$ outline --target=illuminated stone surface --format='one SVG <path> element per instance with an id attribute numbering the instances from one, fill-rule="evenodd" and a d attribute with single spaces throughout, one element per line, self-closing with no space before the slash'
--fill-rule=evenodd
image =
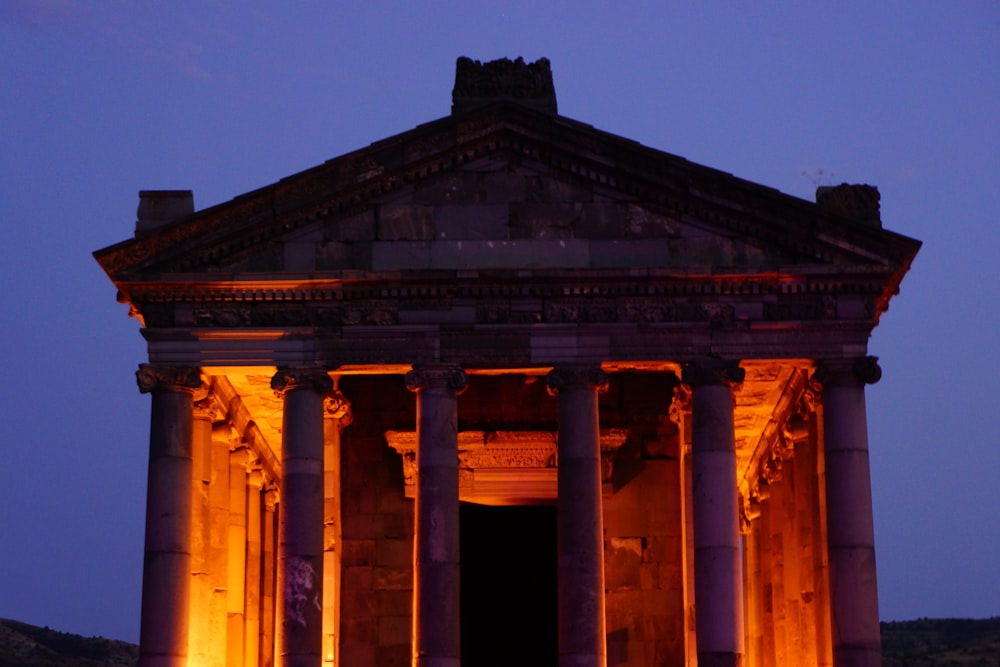
<path id="1" fill-rule="evenodd" d="M 463 78 L 455 113 L 203 211 L 191 210 L 189 193 L 143 191 L 135 237 L 95 254 L 142 327 L 150 358 L 138 378 L 152 405 L 141 650 L 143 665 L 458 665 L 463 653 L 483 659 L 482 647 L 459 648 L 462 578 L 477 592 L 498 585 L 461 564 L 462 521 L 489 522 L 493 513 L 459 512 L 459 503 L 557 506 L 558 557 L 559 599 L 561 665 L 877 665 L 878 619 L 863 383 L 877 379 L 866 344 L 920 245 L 882 227 L 875 188 L 843 185 L 809 203 L 557 116 L 544 79 L 522 87 L 523 62 L 502 65 L 503 80 L 481 86 Z M 476 601 L 476 632 L 516 610 Z M 418 398 L 402 382 L 411 369 L 432 374 L 410 379 Z"/>

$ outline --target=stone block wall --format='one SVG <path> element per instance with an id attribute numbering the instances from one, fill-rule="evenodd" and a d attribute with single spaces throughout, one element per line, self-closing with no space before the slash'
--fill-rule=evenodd
<path id="1" fill-rule="evenodd" d="M 732 237 L 713 235 L 678 214 L 601 189 L 588 180 L 538 164 L 513 158 L 503 165 L 489 159 L 469 163 L 452 172 L 428 177 L 415 186 L 403 186 L 378 198 L 369 209 L 328 215 L 276 242 L 274 260 L 286 271 L 363 270 L 385 271 L 538 268 L 603 268 L 670 265 L 675 257 L 686 263 L 699 259 L 708 266 L 722 262 L 756 265 L 766 260 L 762 249 Z"/>
<path id="2" fill-rule="evenodd" d="M 612 496 L 605 498 L 605 569 L 608 665 L 637 667 L 651 665 L 684 664 L 684 632 L 682 552 L 684 545 L 680 503 L 679 466 L 677 460 L 645 460 L 639 473 Z"/>
<path id="3" fill-rule="evenodd" d="M 402 468 L 399 455 L 386 445 L 383 432 L 390 428 L 414 428 L 414 396 L 405 389 L 400 376 L 385 376 L 354 383 L 347 377 L 340 386 L 352 403 L 353 423 L 342 433 L 342 540 L 343 544 L 340 653 L 342 664 L 401 666 L 410 664 L 413 572 L 412 564 L 413 524 L 413 502 L 404 496 Z"/>

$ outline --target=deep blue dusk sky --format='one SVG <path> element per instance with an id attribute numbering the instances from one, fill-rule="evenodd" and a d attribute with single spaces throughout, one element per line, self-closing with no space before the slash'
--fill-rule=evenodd
<path id="1" fill-rule="evenodd" d="M 561 114 L 811 201 L 816 184 L 868 183 L 880 186 L 884 226 L 925 243 L 870 343 L 885 376 L 867 391 L 882 619 L 1000 616 L 1000 491 L 1000 444 L 994 422 L 1000 402 L 998 323 L 1000 172 L 1000 5 L 994 2 L 880 2 L 690 3 L 450 2 L 278 2 L 79 0 L 0 0 L 0 224 L 3 230 L 0 347 L 6 379 L 0 385 L 0 617 L 136 641 L 138 630 L 149 398 L 138 393 L 133 373 L 146 354 L 139 330 L 90 253 L 132 235 L 139 189 L 193 189 L 198 209 L 212 205 L 367 144 L 448 114 L 456 57 L 551 59 Z"/>

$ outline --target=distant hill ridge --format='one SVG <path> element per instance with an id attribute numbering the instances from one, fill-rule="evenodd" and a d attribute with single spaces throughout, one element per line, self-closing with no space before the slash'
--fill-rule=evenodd
<path id="1" fill-rule="evenodd" d="M 953 666 L 1000 667 L 1000 616 L 988 619 L 931 619 L 923 618 L 911 621 L 881 623 L 883 667 L 949 667 Z"/>
<path id="2" fill-rule="evenodd" d="M 127 642 L 96 637 L 89 638 L 7 619 L 0 619 L 0 667 L 132 667 L 138 663 L 138 646 Z"/>
<path id="3" fill-rule="evenodd" d="M 1000 667 L 1000 617 L 980 620 L 966 619 L 920 619 L 912 621 L 882 622 L 883 667 L 949 667 L 953 666 Z M 122 641 L 65 633 L 12 620 L 0 619 L 0 667 L 132 667 L 138 662 L 138 646 Z"/>

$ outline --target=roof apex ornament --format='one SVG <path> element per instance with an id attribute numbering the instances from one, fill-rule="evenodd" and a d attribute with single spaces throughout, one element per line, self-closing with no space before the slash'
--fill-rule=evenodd
<path id="1" fill-rule="evenodd" d="M 456 64 L 456 74 L 453 95 L 452 115 L 498 100 L 509 100 L 548 114 L 557 114 L 557 104 L 550 64 L 548 58 L 542 58 L 532 63 L 527 63 L 520 57 L 513 61 L 507 58 L 490 61 L 485 63 L 465 57 L 459 57 Z"/>
<path id="2" fill-rule="evenodd" d="M 816 203 L 822 208 L 872 226 L 881 227 L 880 206 L 880 194 L 878 188 L 872 185 L 843 183 L 836 186 L 819 186 L 816 191 Z"/>
<path id="3" fill-rule="evenodd" d="M 194 213 L 193 193 L 189 190 L 143 190 L 138 193 L 140 199 L 137 211 L 137 218 L 135 230 L 136 237 L 147 235 L 157 229 Z"/>

